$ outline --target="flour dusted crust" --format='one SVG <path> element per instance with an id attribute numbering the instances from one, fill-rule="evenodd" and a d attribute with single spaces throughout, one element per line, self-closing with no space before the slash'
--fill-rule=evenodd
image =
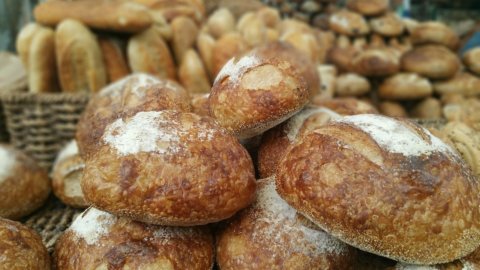
<path id="1" fill-rule="evenodd" d="M 227 223 L 225 227 L 217 234 L 217 262 L 221 270 L 236 269 L 293 269 L 298 270 L 305 269 L 352 269 L 356 253 L 355 249 L 334 238 L 323 231 L 299 214 L 282 199 L 275 190 L 275 178 L 259 179 L 255 203 L 250 207 L 244 210 Z"/>
<path id="2" fill-rule="evenodd" d="M 403 70 L 421 75 L 430 79 L 447 79 L 454 76 L 460 68 L 460 62 L 455 54 L 445 47 L 438 45 L 426 45 L 415 48 L 404 54 L 401 59 L 401 65 Z"/>
<path id="3" fill-rule="evenodd" d="M 79 216 L 58 240 L 55 249 L 55 268 L 68 270 L 75 269 L 196 269 L 200 270 L 212 268 L 214 260 L 213 238 L 209 230 L 203 227 L 190 227 L 186 228 L 176 227 L 164 227 L 136 222 L 126 218 L 121 218 L 94 208 L 89 208 Z"/>
<path id="4" fill-rule="evenodd" d="M 347 3 L 347 7 L 351 10 L 352 10 L 367 16 L 374 16 L 379 15 L 387 11 L 389 7 L 389 1 L 387 0 L 349 0 Z"/>
<path id="5" fill-rule="evenodd" d="M 185 226 L 207 224 L 228 218 L 251 202 L 254 196 L 255 182 L 253 164 L 247 152 L 240 144 L 237 139 L 218 126 L 212 118 L 199 116 L 195 114 L 168 110 L 155 112 L 140 112 L 130 117 L 119 118 L 107 127 L 101 139 L 102 144 L 94 155 L 87 160 L 82 181 L 82 188 L 87 200 L 97 207 L 116 214 L 149 223 L 173 226 Z"/>
<path id="6" fill-rule="evenodd" d="M 6 219 L 0 218 L 0 269 L 11 270 L 36 269 L 37 270 L 50 270 L 50 257 L 39 235 L 33 230 L 20 223 Z"/>
<path id="7" fill-rule="evenodd" d="M 378 90 L 378 94 L 382 99 L 395 100 L 410 100 L 419 99 L 430 96 L 432 94 L 433 90 L 432 86 L 429 80 L 417 74 L 413 73 L 398 73 L 384 80 L 380 85 Z"/>
<path id="8" fill-rule="evenodd" d="M 50 192 L 50 181 L 46 172 L 36 164 L 34 160 L 22 153 L 5 144 L 0 144 L 0 217 L 16 220 L 29 214 L 44 204 Z"/>
<path id="9" fill-rule="evenodd" d="M 170 109 L 185 111 L 191 111 L 190 98 L 185 89 L 177 83 L 169 80 L 162 80 L 147 74 L 139 73 L 131 75 L 104 88 L 96 95 L 91 98 L 86 108 L 79 121 L 77 128 L 76 137 L 81 157 L 85 158 L 95 151 L 99 147 L 100 139 L 104 131 L 105 127 L 119 117 L 126 116 L 130 116 L 140 111 L 150 111 Z"/>
<path id="10" fill-rule="evenodd" d="M 210 110 L 211 114 L 221 126 L 240 138 L 249 138 L 255 136 L 272 127 L 284 121 L 304 107 L 307 103 L 311 95 L 309 91 L 308 79 L 302 72 L 304 67 L 300 68 L 299 62 L 293 60 L 298 54 L 292 47 L 281 43 L 271 43 L 259 47 L 241 56 L 233 58 L 224 66 L 216 78 L 209 99 Z M 318 77 L 313 67 L 312 72 Z M 290 56 L 287 54 L 295 54 Z"/>
<path id="11" fill-rule="evenodd" d="M 343 241 L 361 249 L 403 262 L 418 264 L 432 264 L 449 262 L 467 255 L 477 248 L 480 243 L 479 183 L 454 150 L 419 126 L 406 120 L 399 120 L 377 115 L 356 115 L 342 118 L 316 130 L 294 144 L 281 161 L 277 171 L 277 192 L 294 208 L 308 217 L 324 230 Z"/>
<path id="12" fill-rule="evenodd" d="M 369 25 L 362 15 L 348 10 L 341 10 L 332 14 L 329 19 L 329 25 L 332 30 L 337 33 L 342 35 L 353 36 L 359 36 L 368 34 L 370 31 Z"/>
<path id="13" fill-rule="evenodd" d="M 283 123 L 265 132 L 262 136 L 261 142 L 258 151 L 258 170 L 261 178 L 266 178 L 275 174 L 278 165 L 281 159 L 284 155 L 289 145 L 293 144 L 296 140 L 304 135 L 308 132 L 313 130 L 328 123 L 330 120 L 340 118 L 341 116 L 330 109 L 311 106 L 306 108 Z"/>
<path id="14" fill-rule="evenodd" d="M 335 98 L 331 99 L 315 98 L 311 104 L 320 107 L 325 107 L 339 114 L 344 115 L 367 114 L 378 114 L 378 110 L 371 104 L 361 100 L 354 98 L 345 97 L 343 98 Z"/>
<path id="15" fill-rule="evenodd" d="M 464 64 L 468 67 L 468 69 L 478 75 L 480 75 L 480 48 L 476 47 L 467 51 L 463 56 L 463 60 Z"/>
<path id="16" fill-rule="evenodd" d="M 437 44 L 442 45 L 454 50 L 458 47 L 459 43 L 459 38 L 455 32 L 450 28 L 444 24 L 440 22 L 427 22 L 421 23 L 416 26 L 411 33 L 411 39 L 414 44 Z"/>

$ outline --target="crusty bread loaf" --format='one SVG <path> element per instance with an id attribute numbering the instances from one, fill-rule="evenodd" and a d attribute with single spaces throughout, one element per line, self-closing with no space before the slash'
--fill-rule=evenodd
<path id="1" fill-rule="evenodd" d="M 430 96 L 432 94 L 433 90 L 432 86 L 429 80 L 418 75 L 414 73 L 399 73 L 386 79 L 381 83 L 379 87 L 378 92 L 379 97 L 383 99 L 394 100 L 404 100 L 419 99 Z"/>
<path id="2" fill-rule="evenodd" d="M 306 55 L 312 62 L 316 64 L 320 63 L 321 51 L 320 52 L 321 47 L 316 37 L 313 33 L 305 32 L 288 32 L 280 37 L 280 40 L 288 43 L 292 45 L 297 49 Z"/>
<path id="3" fill-rule="evenodd" d="M 28 23 L 21 29 L 17 37 L 16 42 L 16 48 L 17 52 L 20 57 L 25 68 L 26 70 L 29 67 L 30 49 L 32 42 L 33 38 L 36 34 L 37 32 L 42 30 L 44 28 L 43 27 L 36 23 Z"/>
<path id="4" fill-rule="evenodd" d="M 130 73 L 130 69 L 128 65 L 125 53 L 124 48 L 118 39 L 113 38 L 109 37 L 100 37 L 98 41 L 102 52 L 103 59 L 108 77 L 108 82 L 113 82 L 117 81 L 126 76 Z"/>
<path id="5" fill-rule="evenodd" d="M 476 47 L 467 51 L 463 56 L 463 60 L 464 64 L 468 67 L 469 70 L 477 75 L 480 75 L 480 47 Z"/>
<path id="6" fill-rule="evenodd" d="M 209 78 L 213 78 L 213 50 L 216 42 L 214 38 L 209 35 L 205 33 L 200 33 L 197 37 L 196 47 L 209 76 Z"/>
<path id="7" fill-rule="evenodd" d="M 292 61 L 298 54 L 294 49 L 281 43 L 271 43 L 257 48 L 241 56 L 233 58 L 224 66 L 216 78 L 209 99 L 211 114 L 221 126 L 240 138 L 248 138 L 253 137 L 284 121 L 304 107 L 311 96 L 307 77 L 303 74 L 296 61 Z M 312 67 L 314 75 L 319 76 Z"/>
<path id="8" fill-rule="evenodd" d="M 167 79 L 176 80 L 176 69 L 174 61 L 169 49 L 166 43 L 155 28 L 151 28 L 133 36 L 129 40 L 127 48 L 128 61 L 133 72 L 139 72 L 151 74 L 163 79 Z"/>
<path id="9" fill-rule="evenodd" d="M 81 22 L 89 27 L 104 30 L 123 32 L 139 32 L 146 29 L 151 25 L 153 21 L 146 8 L 142 5 L 127 1 L 89 0 L 83 1 L 46 1 L 41 3 L 35 7 L 34 14 L 36 21 L 42 24 L 52 26 L 56 26 L 66 19 L 73 19 Z"/>
<path id="10" fill-rule="evenodd" d="M 82 184 L 82 189 L 87 200 L 97 207 L 117 215 L 148 223 L 171 226 L 186 226 L 201 225 L 226 219 L 250 204 L 253 199 L 255 188 L 254 168 L 250 156 L 234 136 L 228 134 L 226 130 L 218 126 L 212 118 L 199 116 L 195 114 L 169 110 L 161 111 L 140 112 L 128 118 L 119 118 L 106 127 L 99 147 L 95 153 L 87 159 Z"/>
<path id="11" fill-rule="evenodd" d="M 396 36 L 402 35 L 405 29 L 403 22 L 396 14 L 392 13 L 388 13 L 382 16 L 370 19 L 369 24 L 372 31 L 383 36 L 391 37 Z"/>
<path id="12" fill-rule="evenodd" d="M 76 137 L 81 157 L 85 159 L 92 153 L 96 151 L 100 143 L 100 139 L 104 132 L 105 127 L 120 116 L 130 117 L 139 111 L 155 111 L 169 109 L 184 111 L 190 111 L 191 109 L 189 96 L 185 89 L 177 83 L 167 80 L 159 80 L 158 78 L 145 74 L 137 73 L 129 76 L 119 81 L 104 88 L 96 95 L 91 98 L 77 125 Z"/>
<path id="13" fill-rule="evenodd" d="M 434 265 L 417 265 L 401 263 L 397 263 L 394 267 L 388 269 L 395 270 L 473 270 L 480 269 L 480 248 L 478 248 L 473 252 L 467 256 L 458 260 L 449 263 Z"/>
<path id="14" fill-rule="evenodd" d="M 460 94 L 464 96 L 469 96 L 474 97 L 480 95 L 480 78 L 467 72 L 461 72 L 456 74 L 453 78 L 445 81 L 438 81 L 433 84 L 433 88 L 436 93 L 441 95 L 456 94 Z"/>
<path id="15" fill-rule="evenodd" d="M 77 269 L 211 269 L 214 262 L 214 254 L 213 237 L 207 228 L 197 227 L 186 228 L 154 226 L 133 221 L 126 218 L 120 218 L 94 208 L 89 208 L 75 219 L 72 224 L 58 240 L 55 247 L 55 263 L 56 269 L 72 270 Z"/>
<path id="16" fill-rule="evenodd" d="M 480 184 L 465 163 L 455 151 L 423 128 L 407 120 L 399 120 L 377 115 L 356 115 L 342 118 L 332 122 L 303 137 L 291 147 L 277 168 L 277 192 L 294 208 L 330 234 L 358 248 L 400 261 L 417 264 L 432 264 L 449 262 L 473 252 L 480 245 L 480 211 L 478 207 L 480 196 Z"/>
<path id="17" fill-rule="evenodd" d="M 368 49 L 359 53 L 352 61 L 352 66 L 354 71 L 359 74 L 365 76 L 387 76 L 392 75 L 398 72 L 400 68 L 400 54 L 396 50 L 389 48 L 375 48 L 373 49 Z"/>
<path id="18" fill-rule="evenodd" d="M 354 73 L 344 73 L 336 78 L 335 91 L 336 96 L 361 96 L 368 93 L 371 89 L 371 85 L 367 78 Z"/>
<path id="19" fill-rule="evenodd" d="M 459 43 L 459 39 L 457 34 L 453 30 L 444 24 L 440 22 L 435 22 L 427 22 L 421 23 L 416 26 L 411 33 L 411 38 L 413 43 L 417 45 L 420 44 L 437 44 L 442 45 L 454 50 L 458 47 Z"/>
<path id="20" fill-rule="evenodd" d="M 381 114 L 391 117 L 408 117 L 408 114 L 406 110 L 400 103 L 392 101 L 383 101 L 378 104 L 378 108 Z"/>
<path id="21" fill-rule="evenodd" d="M 424 46 L 417 47 L 403 55 L 401 59 L 401 64 L 403 70 L 421 75 L 431 79 L 447 79 L 454 76 L 460 68 L 460 62 L 457 56 L 447 48 L 437 45 L 426 45 Z"/>
<path id="22" fill-rule="evenodd" d="M 215 43 L 212 52 L 212 78 L 215 78 L 220 71 L 227 62 L 233 57 L 241 54 L 247 51 L 248 47 L 247 43 L 239 33 L 233 32 L 224 35 L 219 39 Z"/>
<path id="23" fill-rule="evenodd" d="M 441 101 L 433 97 L 428 97 L 417 104 L 411 109 L 410 113 L 411 117 L 415 118 L 426 119 L 438 119 L 443 117 L 442 114 L 442 106 Z"/>
<path id="24" fill-rule="evenodd" d="M 68 19 L 61 22 L 57 28 L 55 38 L 55 45 L 58 74 L 61 86 L 63 92 L 95 92 L 102 88 L 107 82 L 107 75 L 100 48 L 96 38 L 91 31 L 81 23 L 74 20 Z"/>
<path id="25" fill-rule="evenodd" d="M 34 160 L 22 153 L 5 144 L 0 144 L 0 199 L 0 217 L 17 220 L 31 213 L 43 205 L 50 192 L 50 181 L 46 172 L 36 164 Z"/>
<path id="26" fill-rule="evenodd" d="M 336 12 L 330 16 L 329 21 L 329 25 L 332 30 L 337 33 L 349 36 L 354 36 L 365 35 L 369 33 L 370 29 L 368 24 L 364 17 L 357 13 L 351 11 L 345 10 L 341 10 Z"/>
<path id="27" fill-rule="evenodd" d="M 235 269 L 270 269 L 274 270 L 287 269 L 306 270 L 319 269 L 352 269 L 356 254 L 356 250 L 325 233 L 290 207 L 275 191 L 275 181 L 273 177 L 258 181 L 258 188 L 255 201 L 251 206 L 240 213 L 217 234 L 217 261 L 220 269 L 224 270 Z"/>
<path id="28" fill-rule="evenodd" d="M 212 13 L 209 17 L 206 23 L 209 32 L 214 38 L 218 39 L 227 33 L 231 32 L 235 30 L 235 18 L 229 9 L 225 8 L 219 8 Z"/>
<path id="29" fill-rule="evenodd" d="M 178 76 L 182 85 L 186 88 L 189 93 L 209 93 L 211 87 L 206 70 L 200 58 L 195 50 L 190 49 L 184 53 L 183 60 L 178 71 Z"/>
<path id="30" fill-rule="evenodd" d="M 251 18 L 243 23 L 241 27 L 238 27 L 239 31 L 243 37 L 249 47 L 257 46 L 267 42 L 268 38 L 267 33 L 267 28 L 263 20 L 257 16 L 252 16 Z"/>
<path id="31" fill-rule="evenodd" d="M 172 38 L 171 43 L 175 58 L 178 65 L 179 65 L 183 62 L 183 58 L 186 52 L 194 46 L 196 41 L 197 37 L 199 31 L 197 26 L 193 20 L 189 17 L 179 16 L 174 19 L 171 23 L 172 31 Z"/>
<path id="32" fill-rule="evenodd" d="M 50 257 L 37 232 L 18 222 L 16 222 L 6 219 L 0 218 L 0 255 L 0 269 L 5 270 L 10 269 L 15 270 L 26 269 L 47 270 L 51 270 Z"/>
<path id="33" fill-rule="evenodd" d="M 376 16 L 381 14 L 385 12 L 389 9 L 389 1 L 387 0 L 348 0 L 347 2 L 347 6 L 349 9 L 357 12 L 367 16 Z"/>

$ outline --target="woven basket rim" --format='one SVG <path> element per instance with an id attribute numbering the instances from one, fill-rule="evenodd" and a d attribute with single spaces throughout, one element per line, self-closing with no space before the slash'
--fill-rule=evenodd
<path id="1" fill-rule="evenodd" d="M 7 103 L 36 103 L 45 104 L 65 102 L 72 103 L 84 103 L 92 96 L 88 93 L 5 93 L 0 95 L 0 101 Z"/>

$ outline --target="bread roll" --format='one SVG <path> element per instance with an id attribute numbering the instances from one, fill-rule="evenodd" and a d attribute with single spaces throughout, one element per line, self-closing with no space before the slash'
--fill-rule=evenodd
<path id="1" fill-rule="evenodd" d="M 199 24 L 205 20 L 206 10 L 205 6 L 204 1 L 198 0 L 192 0 L 170 1 L 155 1 L 148 6 L 154 10 L 160 11 L 167 21 L 170 22 L 175 18 L 181 16 L 185 16 L 194 19 L 197 24 Z M 138 1 L 143 1 L 141 0 L 135 0 Z"/>
<path id="2" fill-rule="evenodd" d="M 376 16 L 381 14 L 385 12 L 389 9 L 389 1 L 387 0 L 348 0 L 347 2 L 347 6 L 349 9 L 367 16 Z"/>
<path id="3" fill-rule="evenodd" d="M 80 184 L 83 174 L 83 170 L 85 166 L 83 159 L 79 156 L 77 144 L 75 140 L 73 140 L 65 146 L 59 153 L 53 165 L 52 174 L 52 186 L 54 194 L 65 204 L 73 207 L 82 208 L 88 207 L 89 205 L 85 200 Z"/>
<path id="4" fill-rule="evenodd" d="M 189 93 L 209 93 L 211 86 L 208 77 L 207 73 L 200 58 L 194 49 L 190 49 L 184 54 L 183 61 L 178 71 L 180 81 L 184 87 L 188 90 Z"/>
<path id="5" fill-rule="evenodd" d="M 373 32 L 380 34 L 380 35 L 389 37 L 402 35 L 405 29 L 404 25 L 402 21 L 396 14 L 392 13 L 388 13 L 382 16 L 370 19 L 369 23 L 371 28 Z"/>
<path id="6" fill-rule="evenodd" d="M 17 52 L 20 57 L 25 68 L 26 69 L 28 70 L 29 64 L 30 53 L 30 49 L 32 42 L 33 38 L 36 34 L 36 33 L 40 31 L 44 28 L 43 27 L 36 23 L 28 23 L 22 28 L 18 34 L 16 41 L 16 48 Z"/>
<path id="7" fill-rule="evenodd" d="M 369 34 L 370 30 L 369 26 L 367 22 L 360 14 L 346 10 L 341 10 L 336 12 L 330 16 L 329 21 L 330 28 L 336 33 L 345 35 L 350 36 L 356 36 Z"/>
<path id="8" fill-rule="evenodd" d="M 316 37 L 312 33 L 298 32 L 289 32 L 283 36 L 279 39 L 290 44 L 303 53 L 314 63 L 316 64 L 321 62 L 320 57 L 321 57 L 320 45 L 317 41 Z"/>
<path id="9" fill-rule="evenodd" d="M 280 34 L 283 35 L 289 32 L 307 32 L 311 31 L 311 27 L 307 23 L 291 18 L 286 18 L 281 21 L 279 26 Z"/>
<path id="10" fill-rule="evenodd" d="M 287 148 L 297 140 L 309 132 L 328 123 L 330 120 L 340 118 L 340 115 L 328 109 L 320 107 L 307 107 L 283 123 L 265 132 L 262 136 L 260 145 L 258 150 L 257 167 L 259 172 L 260 178 L 264 178 L 274 176 L 280 161 L 286 152 Z"/>
<path id="11" fill-rule="evenodd" d="M 401 59 L 402 69 L 406 71 L 416 73 L 431 79 L 447 79 L 452 77 L 456 74 L 460 67 L 460 63 L 457 56 L 445 47 L 436 45 L 427 45 L 418 47 L 404 54 Z"/>
<path id="12" fill-rule="evenodd" d="M 327 57 L 327 62 L 333 65 L 337 68 L 339 72 L 353 72 L 354 70 L 353 66 L 352 65 L 352 60 L 359 54 L 359 50 L 353 47 L 343 48 L 338 47 L 334 47 L 328 52 Z"/>
<path id="13" fill-rule="evenodd" d="M 404 262 L 418 264 L 432 264 L 449 262 L 467 255 L 478 247 L 480 235 L 479 183 L 463 161 L 454 150 L 423 128 L 407 120 L 399 120 L 377 115 L 356 115 L 342 118 L 316 130 L 294 144 L 281 161 L 277 171 L 277 191 L 289 204 L 327 232 L 347 243 L 366 251 Z"/>
<path id="14" fill-rule="evenodd" d="M 268 41 L 267 28 L 264 22 L 257 16 L 253 16 L 250 20 L 246 21 L 239 30 L 244 39 L 250 48 L 256 46 L 260 45 Z"/>
<path id="15" fill-rule="evenodd" d="M 55 40 L 57 66 L 61 87 L 63 92 L 96 92 L 107 84 L 107 75 L 104 64 L 100 47 L 94 34 L 81 23 L 74 20 L 68 19 L 63 21 L 57 26 Z"/>
<path id="16" fill-rule="evenodd" d="M 456 33 L 450 28 L 441 22 L 436 22 L 433 21 L 421 23 L 415 27 L 411 34 L 411 38 L 413 43 L 417 45 L 420 44 L 436 44 L 443 45 L 453 50 L 457 48 L 459 44 L 459 39 Z"/>
<path id="17" fill-rule="evenodd" d="M 402 18 L 402 20 L 409 34 L 412 34 L 414 29 L 421 23 L 416 20 L 411 18 Z"/>
<path id="18" fill-rule="evenodd" d="M 108 213 L 93 208 L 89 208 L 75 219 L 72 224 L 58 240 L 55 249 L 55 263 L 56 269 L 72 270 L 77 269 L 211 269 L 214 262 L 214 250 L 212 234 L 205 228 L 199 227 L 192 228 L 166 227 L 145 224 L 124 218 L 120 218 Z"/>
<path id="19" fill-rule="evenodd" d="M 321 77 L 321 82 L 320 93 L 314 96 L 317 97 L 321 97 L 326 99 L 333 98 L 333 97 L 335 93 L 335 88 L 337 76 L 337 70 L 335 66 L 333 65 L 319 65 L 318 64 L 317 69 L 319 76 L 320 79 Z"/>
<path id="20" fill-rule="evenodd" d="M 305 106 L 312 95 L 305 75 L 294 60 L 297 55 L 301 57 L 294 49 L 281 43 L 272 43 L 257 48 L 241 56 L 231 59 L 222 69 L 216 78 L 209 99 L 211 114 L 221 126 L 242 139 L 253 137 L 282 122 L 300 110 Z"/>
<path id="21" fill-rule="evenodd" d="M 275 178 L 269 178 L 258 181 L 258 188 L 254 204 L 243 211 L 230 222 L 217 234 L 217 261 L 220 269 L 298 269 L 351 269 L 356 256 L 356 250 L 339 241 L 318 228 L 299 214 L 284 201 L 280 198 L 275 190 Z"/>
<path id="22" fill-rule="evenodd" d="M 172 37 L 172 46 L 176 61 L 179 65 L 183 62 L 183 58 L 185 53 L 194 46 L 196 41 L 197 37 L 199 31 L 197 26 L 191 18 L 181 16 L 174 19 L 171 24 L 173 34 Z"/>
<path id="23" fill-rule="evenodd" d="M 317 98 L 313 100 L 312 104 L 316 106 L 325 107 L 339 114 L 344 115 L 367 114 L 377 114 L 378 112 L 376 108 L 369 103 L 360 100 L 356 98 L 350 98 L 339 98 L 329 99 Z"/>
<path id="24" fill-rule="evenodd" d="M 35 163 L 31 158 L 7 145 L 1 143 L 0 148 L 0 199 L 0 217 L 17 220 L 31 213 L 43 205 L 50 192 L 50 181 L 46 172 Z"/>
<path id="25" fill-rule="evenodd" d="M 98 1 L 88 0 L 90 1 L 49 1 L 43 2 L 36 6 L 34 10 L 34 14 L 36 21 L 42 24 L 52 26 L 58 25 L 63 21 L 67 19 L 73 19 L 79 21 L 89 27 L 104 30 L 135 33 L 146 29 L 152 25 L 152 19 L 144 6 L 132 2 L 112 1 L 104 0 Z"/>
<path id="26" fill-rule="evenodd" d="M 5 270 L 10 269 L 15 270 L 26 269 L 49 270 L 51 269 L 49 255 L 39 235 L 33 230 L 18 222 L 16 222 L 6 219 L 0 218 L 0 268 Z"/>
<path id="27" fill-rule="evenodd" d="M 176 76 L 176 68 L 171 54 L 167 45 L 155 28 L 150 28 L 150 29 L 131 37 L 128 43 L 127 51 L 129 64 L 133 72 L 142 72 L 157 76 L 158 78 L 175 80 Z"/>
<path id="28" fill-rule="evenodd" d="M 59 89 L 56 64 L 55 51 L 55 36 L 54 31 L 48 28 L 43 28 L 43 27 L 37 30 L 31 41 L 27 71 L 28 79 L 29 91 L 33 93 L 38 93 L 57 92 Z"/>
<path id="29" fill-rule="evenodd" d="M 195 94 L 191 95 L 192 99 L 191 100 L 192 108 L 192 112 L 198 115 L 203 116 L 210 116 L 210 112 L 208 99 L 209 97 L 209 93 L 205 94 Z"/>
<path id="30" fill-rule="evenodd" d="M 197 37 L 196 47 L 204 65 L 207 71 L 210 78 L 214 77 L 213 76 L 213 52 L 215 44 L 215 39 L 209 35 L 205 33 L 200 33 Z"/>
<path id="31" fill-rule="evenodd" d="M 219 221 L 228 218 L 251 203 L 255 189 L 254 168 L 249 155 L 236 138 L 228 134 L 226 130 L 218 126 L 212 118 L 199 116 L 195 114 L 166 110 L 162 111 L 139 112 L 128 118 L 119 118 L 106 127 L 97 152 L 87 160 L 82 183 L 82 189 L 87 200 L 97 207 L 117 215 L 148 223 L 171 226 L 187 226 L 200 225 Z"/>
<path id="32" fill-rule="evenodd" d="M 244 53 L 248 49 L 248 45 L 241 35 L 233 32 L 234 33 L 229 33 L 223 36 L 217 40 L 213 48 L 212 66 L 213 68 L 212 78 L 215 78 L 219 72 L 228 61 L 233 57 L 237 55 Z"/>
<path id="33" fill-rule="evenodd" d="M 261 19 L 268 28 L 277 28 L 281 20 L 280 14 L 278 9 L 270 7 L 262 7 L 256 11 L 256 16 Z"/>
<path id="34" fill-rule="evenodd" d="M 235 27 L 235 19 L 233 15 L 228 8 L 220 8 L 210 15 L 208 19 L 207 24 L 209 32 L 213 37 L 217 39 L 221 37 L 225 34 L 234 31 Z"/>
<path id="35" fill-rule="evenodd" d="M 400 55 L 395 51 L 391 49 L 368 49 L 356 55 L 352 62 L 352 66 L 355 71 L 359 74 L 365 76 L 387 76 L 392 75 L 398 72 L 400 68 Z"/>
<path id="36" fill-rule="evenodd" d="M 337 77 L 335 87 L 335 94 L 338 96 L 360 96 L 366 94 L 371 91 L 371 86 L 367 78 L 361 76 L 357 74 L 351 73 L 346 73 Z"/>
<path id="37" fill-rule="evenodd" d="M 153 111 L 169 109 L 184 111 L 191 111 L 190 100 L 188 94 L 183 87 L 173 81 L 165 80 L 159 80 L 158 78 L 144 74 L 133 74 L 103 89 L 96 95 L 91 98 L 77 125 L 76 137 L 81 157 L 85 159 L 93 152 L 97 149 L 102 135 L 106 126 L 121 116 L 129 117 L 139 111 Z"/>
<path id="38" fill-rule="evenodd" d="M 398 117 L 402 118 L 404 117 L 408 117 L 408 114 L 404 107 L 399 103 L 398 102 L 382 101 L 378 106 L 380 113 L 387 116 L 392 117 Z"/>
<path id="39" fill-rule="evenodd" d="M 130 69 L 128 65 L 125 53 L 124 48 L 120 43 L 118 39 L 106 37 L 99 38 L 99 43 L 102 53 L 109 81 L 109 82 L 113 82 L 117 81 L 126 76 L 130 73 Z"/>
<path id="40" fill-rule="evenodd" d="M 441 102 L 437 99 L 432 97 L 428 97 L 419 103 L 414 107 L 413 107 L 411 111 L 411 115 L 413 118 L 428 119 L 437 119 L 442 118 L 442 106 Z"/>
<path id="41" fill-rule="evenodd" d="M 432 86 L 429 80 L 418 75 L 414 73 L 399 73 L 395 75 L 384 80 L 379 87 L 378 92 L 379 97 L 383 99 L 396 100 L 410 100 L 419 99 L 430 96 L 433 91 Z"/>
<path id="42" fill-rule="evenodd" d="M 480 100 L 477 98 L 468 98 L 454 103 L 448 104 L 443 107 L 443 116 L 449 121 L 459 121 L 464 123 L 468 125 L 475 130 L 480 131 L 480 114 L 477 113 L 480 109 Z"/>
<path id="43" fill-rule="evenodd" d="M 446 135 L 453 143 L 453 145 L 470 167 L 477 178 L 480 177 L 480 136 L 478 132 L 471 128 L 467 124 L 460 122 L 449 122 L 442 130 Z"/>
<path id="44" fill-rule="evenodd" d="M 480 47 L 476 47 L 467 51 L 463 56 L 463 60 L 464 64 L 468 67 L 468 69 L 477 75 L 480 75 Z"/>
<path id="45" fill-rule="evenodd" d="M 451 94 L 455 94 L 457 93 L 466 96 L 472 96 L 472 97 L 480 95 L 480 80 L 478 77 L 471 74 L 467 72 L 460 72 L 452 78 L 446 81 L 438 81 L 433 84 L 433 88 L 436 93 L 442 95 Z"/>

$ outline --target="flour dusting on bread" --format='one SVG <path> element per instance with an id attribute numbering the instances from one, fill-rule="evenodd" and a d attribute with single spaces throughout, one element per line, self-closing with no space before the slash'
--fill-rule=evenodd
<path id="1" fill-rule="evenodd" d="M 95 208 L 91 207 L 77 217 L 70 227 L 69 229 L 74 232 L 76 236 L 80 238 L 85 240 L 88 245 L 93 245 L 104 235 L 108 234 L 111 227 L 117 219 L 116 217 L 109 213 L 99 210 Z"/>
<path id="2" fill-rule="evenodd" d="M 228 61 L 223 67 L 220 71 L 215 80 L 214 84 L 221 81 L 224 78 L 228 76 L 230 81 L 235 84 L 239 81 L 241 75 L 245 74 L 249 69 L 254 67 L 260 64 L 260 61 L 258 57 L 254 55 L 247 55 L 242 57 L 236 62 L 237 58 L 233 58 Z"/>

